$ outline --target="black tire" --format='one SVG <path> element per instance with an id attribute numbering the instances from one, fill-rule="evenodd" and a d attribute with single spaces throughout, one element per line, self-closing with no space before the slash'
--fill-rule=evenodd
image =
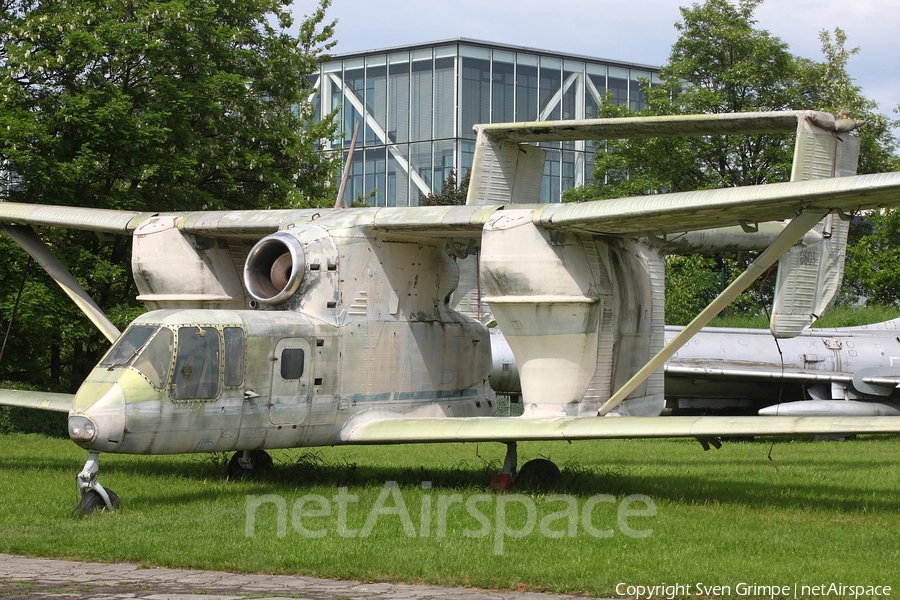
<path id="1" fill-rule="evenodd" d="M 98 512 L 109 511 L 109 508 L 99 493 L 93 490 L 87 490 L 82 496 L 76 508 L 76 513 L 86 516 Z M 112 505 L 112 511 L 117 511 L 120 507 L 120 502 L 119 498 L 115 492 L 108 488 L 104 488 Z"/>
<path id="2" fill-rule="evenodd" d="M 538 458 L 527 461 L 519 471 L 515 481 L 516 486 L 521 488 L 534 490 L 545 489 L 554 485 L 559 481 L 561 474 L 559 469 L 556 464 L 547 459 L 542 458 Z"/>
<path id="3" fill-rule="evenodd" d="M 229 478 L 234 479 L 240 479 L 244 477 L 268 471 L 273 468 L 273 461 L 270 455 L 266 451 L 260 450 L 255 450 L 250 452 L 250 458 L 253 464 L 250 468 L 246 468 L 240 464 L 239 460 L 243 452 L 239 451 L 235 453 L 229 461 L 227 473 Z"/>

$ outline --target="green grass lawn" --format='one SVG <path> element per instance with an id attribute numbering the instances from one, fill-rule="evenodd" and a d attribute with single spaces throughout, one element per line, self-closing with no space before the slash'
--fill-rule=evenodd
<path id="1" fill-rule="evenodd" d="M 691 584 L 731 586 L 731 597 L 738 597 L 737 584 L 780 585 L 888 585 L 900 593 L 900 497 L 900 437 L 869 438 L 843 442 L 775 441 L 769 461 L 770 441 L 726 443 L 721 450 L 704 452 L 695 441 L 668 440 L 519 444 L 520 460 L 544 455 L 563 467 L 563 479 L 551 490 L 488 494 L 486 484 L 504 456 L 501 444 L 456 444 L 314 449 L 272 452 L 276 469 L 251 481 L 227 481 L 223 455 L 156 457 L 102 455 L 100 480 L 122 497 L 121 512 L 75 518 L 75 477 L 87 455 L 70 442 L 33 435 L 0 435 L 0 552 L 114 562 L 385 581 L 412 582 L 616 596 L 616 585 Z"/>

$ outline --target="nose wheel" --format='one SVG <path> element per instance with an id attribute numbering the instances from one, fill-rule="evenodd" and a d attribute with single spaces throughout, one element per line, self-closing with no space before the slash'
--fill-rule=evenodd
<path id="1" fill-rule="evenodd" d="M 120 501 L 117 495 L 111 489 L 105 488 L 97 481 L 97 474 L 99 467 L 99 453 L 91 451 L 83 469 L 76 477 L 76 481 L 80 495 L 80 499 L 75 511 L 82 515 L 87 515 L 99 510 L 113 512 L 119 509 Z"/>

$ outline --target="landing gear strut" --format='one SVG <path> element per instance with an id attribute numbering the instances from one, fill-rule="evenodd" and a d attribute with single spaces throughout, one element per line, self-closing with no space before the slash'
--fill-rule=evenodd
<path id="1" fill-rule="evenodd" d="M 118 496 L 111 489 L 105 488 L 97 481 L 97 474 L 99 467 L 99 452 L 90 451 L 89 456 L 82 470 L 76 477 L 80 499 L 75 511 L 85 516 L 99 510 L 104 510 L 113 512 L 119 509 L 120 503 Z"/>
<path id="2" fill-rule="evenodd" d="M 271 457 L 266 451 L 260 450 L 255 450 L 251 451 L 239 451 L 234 454 L 229 462 L 227 472 L 230 479 L 239 479 L 245 476 L 254 474 L 270 470 L 273 466 L 273 462 Z"/>

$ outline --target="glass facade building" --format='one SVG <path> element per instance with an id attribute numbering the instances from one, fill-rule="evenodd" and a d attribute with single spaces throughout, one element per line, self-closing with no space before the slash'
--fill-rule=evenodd
<path id="1" fill-rule="evenodd" d="M 319 73 L 314 77 L 316 109 L 320 117 L 336 111 L 339 124 L 337 136 L 325 149 L 343 152 L 345 161 L 354 130 L 359 127 L 344 198 L 348 203 L 361 198 L 377 206 L 412 206 L 430 193 L 437 193 L 453 170 L 461 180 L 471 166 L 475 142 L 474 125 L 480 123 L 594 118 L 602 98 L 609 94 L 614 102 L 639 110 L 645 104 L 639 83 L 643 78 L 656 83 L 659 68 L 463 39 L 338 55 L 320 65 Z M 542 144 L 548 152 L 541 194 L 542 202 L 559 202 L 562 191 L 591 180 L 593 148 L 589 141 Z"/>

